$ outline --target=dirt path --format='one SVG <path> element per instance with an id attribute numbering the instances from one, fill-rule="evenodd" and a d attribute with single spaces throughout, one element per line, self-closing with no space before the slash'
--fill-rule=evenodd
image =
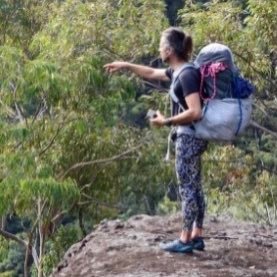
<path id="1" fill-rule="evenodd" d="M 79 243 L 71 247 L 54 273 L 55 277 L 69 276 L 106 277 L 154 277 L 158 276 L 175 277 L 183 276 L 208 277 L 236 276 L 277 277 L 277 229 L 239 222 L 231 219 L 221 219 L 207 218 L 206 223 L 206 251 L 202 252 L 194 251 L 193 255 L 183 254 L 172 254 L 160 250 L 159 243 L 177 238 L 180 228 L 180 217 L 177 215 L 169 217 L 152 217 L 144 215 L 131 217 L 127 222 L 118 221 L 103 221 L 96 230 Z"/>

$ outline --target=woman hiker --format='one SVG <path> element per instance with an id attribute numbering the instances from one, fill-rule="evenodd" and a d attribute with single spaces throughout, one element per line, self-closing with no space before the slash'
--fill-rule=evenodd
<path id="1" fill-rule="evenodd" d="M 156 113 L 156 117 L 150 120 L 151 124 L 157 127 L 168 126 L 174 125 L 177 129 L 176 148 L 176 158 L 175 165 L 179 187 L 179 191 L 182 203 L 182 213 L 183 221 L 182 230 L 179 239 L 170 242 L 162 245 L 162 250 L 173 252 L 190 253 L 194 250 L 204 250 L 205 245 L 202 236 L 205 207 L 204 197 L 201 182 L 201 157 L 207 146 L 207 142 L 194 136 L 194 131 L 191 123 L 200 119 L 201 115 L 201 100 L 199 95 L 200 85 L 200 72 L 192 66 L 184 66 L 189 64 L 193 47 L 192 38 L 180 29 L 182 28 L 172 27 L 167 29 L 162 33 L 159 48 L 161 59 L 170 65 L 167 69 L 157 69 L 146 66 L 120 61 L 113 62 L 104 66 L 108 72 L 112 73 L 124 68 L 129 70 L 143 78 L 170 81 L 174 80 L 174 92 L 178 99 L 180 104 L 172 101 L 172 116 L 167 118 L 158 111 Z M 180 108 L 181 104 L 184 110 Z"/>

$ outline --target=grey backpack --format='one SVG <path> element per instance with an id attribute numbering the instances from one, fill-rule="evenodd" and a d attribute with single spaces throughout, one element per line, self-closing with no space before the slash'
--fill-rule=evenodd
<path id="1" fill-rule="evenodd" d="M 203 47 L 195 60 L 193 65 L 189 64 L 184 65 L 183 67 L 173 79 L 169 94 L 174 102 L 178 103 L 181 109 L 184 110 L 180 102 L 174 92 L 175 83 L 180 74 L 185 68 L 193 66 L 199 68 L 201 75 L 200 96 L 203 100 L 204 104 L 202 111 L 202 117 L 199 121 L 192 124 L 194 131 L 194 135 L 198 138 L 209 140 L 220 140 L 229 141 L 235 139 L 238 134 L 242 133 L 249 123 L 252 110 L 252 99 L 251 94 L 254 90 L 245 79 L 241 78 L 234 64 L 232 52 L 227 46 L 217 43 L 213 43 Z M 187 132 L 187 126 L 178 126 L 177 133 Z"/>

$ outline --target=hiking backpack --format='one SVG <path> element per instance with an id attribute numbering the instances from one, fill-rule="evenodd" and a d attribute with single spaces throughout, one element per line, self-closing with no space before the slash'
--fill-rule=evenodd
<path id="1" fill-rule="evenodd" d="M 174 92 L 175 83 L 181 72 L 188 67 L 195 67 L 199 69 L 201 74 L 200 92 L 200 96 L 203 101 L 202 117 L 199 121 L 192 124 L 192 128 L 196 137 L 208 140 L 222 140 L 229 141 L 235 139 L 238 134 L 242 133 L 249 123 L 252 110 L 252 99 L 251 95 L 254 89 L 252 85 L 245 79 L 240 76 L 238 69 L 234 65 L 232 52 L 227 46 L 217 43 L 212 43 L 201 49 L 193 64 L 186 64 L 173 79 L 169 94 L 174 102 L 178 103 L 181 109 L 184 110 L 179 100 Z M 187 127 L 181 126 L 177 128 L 177 132 L 182 133 L 182 129 Z"/>

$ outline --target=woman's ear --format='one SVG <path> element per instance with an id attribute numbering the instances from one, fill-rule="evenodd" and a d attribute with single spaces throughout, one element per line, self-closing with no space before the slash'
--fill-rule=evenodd
<path id="1" fill-rule="evenodd" d="M 168 59 L 171 55 L 172 51 L 170 48 L 166 48 L 165 51 L 165 61 L 168 61 Z"/>
<path id="2" fill-rule="evenodd" d="M 167 55 L 170 55 L 172 53 L 172 49 L 168 47 L 167 47 L 165 52 L 166 52 Z"/>

